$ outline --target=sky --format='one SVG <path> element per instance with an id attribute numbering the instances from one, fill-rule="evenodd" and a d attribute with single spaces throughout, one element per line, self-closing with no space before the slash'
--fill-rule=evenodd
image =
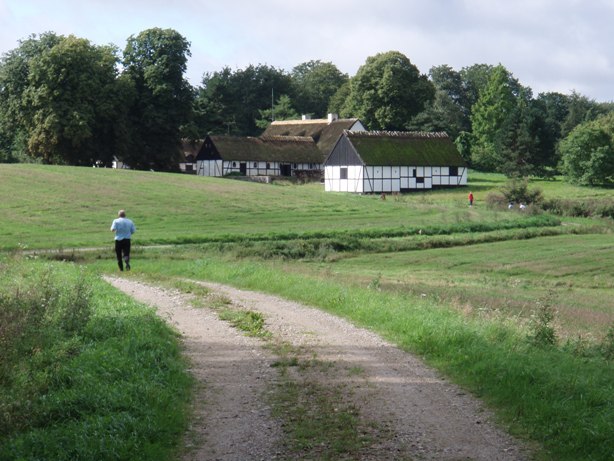
<path id="1" fill-rule="evenodd" d="M 97 45 L 113 44 L 123 49 L 129 37 L 152 27 L 172 28 L 184 36 L 191 44 L 186 78 L 195 86 L 201 85 L 203 73 L 218 71 L 227 66 L 234 70 L 243 69 L 251 64 L 264 64 L 288 71 L 298 64 L 313 60 L 333 63 L 344 73 L 352 77 L 369 56 L 393 50 L 403 53 L 425 75 L 431 67 L 446 64 L 457 70 L 476 64 L 503 64 L 523 85 L 531 87 L 535 95 L 541 92 L 556 91 L 567 94 L 575 91 L 599 102 L 614 102 L 614 0 L 312 0 L 300 2 L 285 0 L 0 0 L 0 55 L 18 47 L 21 39 L 48 31 L 85 38 Z"/>

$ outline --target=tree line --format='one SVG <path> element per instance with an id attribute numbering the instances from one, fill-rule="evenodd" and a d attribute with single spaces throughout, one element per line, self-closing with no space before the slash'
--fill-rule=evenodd
<path id="1" fill-rule="evenodd" d="M 447 65 L 434 66 L 425 75 L 403 54 L 394 50 L 368 57 L 353 77 L 343 73 L 332 63 L 315 60 L 297 65 L 289 72 L 262 63 L 234 70 L 229 67 L 205 73 L 199 86 L 192 87 L 184 77 L 191 44 L 175 30 L 152 28 L 130 37 L 122 53 L 116 46 L 96 46 L 85 39 L 46 33 L 20 41 L 18 47 L 4 54 L 0 62 L 0 162 L 34 161 L 76 165 L 109 164 L 115 158 L 136 168 L 174 171 L 181 157 L 181 139 L 201 139 L 210 134 L 258 136 L 271 120 L 295 119 L 304 113 L 318 119 L 332 112 L 344 117 L 357 117 L 371 130 L 407 130 L 446 131 L 455 141 L 463 157 L 473 168 L 516 176 L 565 174 L 570 180 L 585 184 L 614 183 L 614 103 L 597 102 L 576 92 L 567 95 L 552 91 L 534 95 L 530 87 L 522 85 L 503 65 L 476 64 L 456 70 Z"/>

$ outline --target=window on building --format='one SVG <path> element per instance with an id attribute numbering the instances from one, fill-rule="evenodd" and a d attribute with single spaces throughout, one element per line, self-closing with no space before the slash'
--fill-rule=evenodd
<path id="1" fill-rule="evenodd" d="M 236 166 L 236 162 L 232 162 L 232 167 L 235 168 Z"/>
<path id="2" fill-rule="evenodd" d="M 420 184 L 424 183 L 424 177 L 417 177 L 416 179 L 416 183 Z"/>
<path id="3" fill-rule="evenodd" d="M 340 168 L 340 179 L 348 179 L 348 168 L 342 168 L 344 167 Z"/>
<path id="4" fill-rule="evenodd" d="M 257 162 L 254 162 L 253 165 L 254 168 L 257 168 Z"/>
<path id="5" fill-rule="evenodd" d="M 449 167 L 449 175 L 452 176 L 458 176 L 458 167 L 454 166 L 456 167 Z"/>
<path id="6" fill-rule="evenodd" d="M 416 176 L 416 170 L 415 168 L 411 170 L 411 176 L 415 178 Z"/>
<path id="7" fill-rule="evenodd" d="M 266 164 L 266 168 L 269 169 L 270 169 L 270 164 L 268 161 Z"/>

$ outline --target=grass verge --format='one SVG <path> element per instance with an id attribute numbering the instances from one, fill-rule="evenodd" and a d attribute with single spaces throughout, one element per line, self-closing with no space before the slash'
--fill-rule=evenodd
<path id="1" fill-rule="evenodd" d="M 172 460 L 187 422 L 191 384 L 175 333 L 149 309 L 131 300 L 72 264 L 6 260 L 1 260 L 0 281 L 2 357 L 0 364 L 0 459 L 16 459 L 90 460 L 97 459 Z"/>

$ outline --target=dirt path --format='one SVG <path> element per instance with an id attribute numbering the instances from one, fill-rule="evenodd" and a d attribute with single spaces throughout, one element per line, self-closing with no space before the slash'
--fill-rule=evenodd
<path id="1" fill-rule="evenodd" d="M 342 384 L 364 420 L 378 423 L 380 434 L 386 434 L 361 455 L 361 459 L 393 460 L 402 459 L 447 460 L 522 460 L 528 458 L 527 451 L 516 441 L 494 426 L 490 413 L 477 400 L 443 379 L 414 357 L 385 342 L 376 335 L 321 311 L 272 296 L 205 282 L 209 289 L 228 298 L 236 306 L 265 315 L 267 329 L 273 337 L 335 366 L 319 377 L 332 386 Z M 271 417 L 264 393 L 271 392 L 278 377 L 276 370 L 270 366 L 275 359 L 260 340 L 246 337 L 218 319 L 213 311 L 191 307 L 186 296 L 123 278 L 108 278 L 109 282 L 140 301 L 151 305 L 183 334 L 187 352 L 193 364 L 193 372 L 201 384 L 192 436 L 194 448 L 188 453 L 187 460 L 256 460 L 284 459 L 280 422 Z"/>

